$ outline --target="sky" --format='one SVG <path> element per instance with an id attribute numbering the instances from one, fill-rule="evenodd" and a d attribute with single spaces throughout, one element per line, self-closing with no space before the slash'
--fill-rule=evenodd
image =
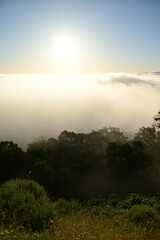
<path id="1" fill-rule="evenodd" d="M 88 132 L 106 127 L 117 127 L 133 136 L 141 126 L 152 126 L 153 116 L 157 114 L 160 106 L 160 0 L 57 0 L 0 0 L 0 140 L 11 140 L 23 147 L 40 136 L 51 137 L 56 137 L 64 130 L 79 132 Z"/>
<path id="2" fill-rule="evenodd" d="M 138 73 L 159 71 L 160 67 L 160 49 L 159 45 L 160 41 L 160 0 L 103 0 L 58 0 L 0 0 L 0 73 L 51 73 L 74 72 L 92 73 L 111 72 L 127 72 Z M 63 55 L 56 56 L 56 38 L 65 34 L 69 37 L 76 46 L 75 56 Z M 72 47 L 67 49 L 71 54 L 73 45 Z M 65 46 L 59 46 L 63 49 Z"/>

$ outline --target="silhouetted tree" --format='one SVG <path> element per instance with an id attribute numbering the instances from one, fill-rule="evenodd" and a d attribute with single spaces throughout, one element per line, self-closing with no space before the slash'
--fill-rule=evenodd
<path id="1" fill-rule="evenodd" d="M 25 176 L 26 168 L 26 160 L 25 155 L 21 148 L 19 148 L 19 146 L 11 141 L 1 141 L 0 144 L 0 183 L 4 183 L 3 182 L 12 178 L 20 177 L 24 177 Z"/>
<path id="2" fill-rule="evenodd" d="M 76 198 L 85 199 L 100 196 L 105 196 L 110 193 L 116 193 L 125 194 L 130 192 L 149 193 L 160 190 L 160 141 L 157 136 L 154 128 L 141 128 L 133 140 L 128 141 L 124 134 L 117 128 L 106 127 L 101 129 L 87 133 L 78 133 L 70 132 L 65 130 L 59 135 L 58 139 L 51 138 L 47 139 L 41 139 L 28 145 L 27 152 L 23 152 L 15 143 L 6 141 L 0 143 L 0 183 L 12 178 L 22 177 L 23 178 L 27 177 L 36 180 L 46 188 L 50 195 L 55 197 Z"/>
<path id="3" fill-rule="evenodd" d="M 149 166 L 150 168 L 150 160 L 145 151 L 142 142 L 138 142 L 133 141 L 124 144 L 114 143 L 112 143 L 108 144 L 108 146 L 106 150 L 107 164 L 110 175 L 110 181 L 112 181 L 112 187 L 115 191 L 116 192 L 127 193 L 131 191 L 135 192 L 136 191 L 145 193 L 150 191 L 152 187 L 152 181 L 150 177 Z"/>

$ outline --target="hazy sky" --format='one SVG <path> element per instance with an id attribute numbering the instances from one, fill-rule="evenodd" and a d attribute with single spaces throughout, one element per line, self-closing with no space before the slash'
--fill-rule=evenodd
<path id="1" fill-rule="evenodd" d="M 54 0 L 0 0 L 0 140 L 12 140 L 22 145 L 30 142 L 41 135 L 49 137 L 56 137 L 64 130 L 79 132 L 86 132 L 106 126 L 119 127 L 124 131 L 135 133 L 141 126 L 151 126 L 154 116 L 159 109 L 160 97 L 160 44 L 160 0 Z"/>
<path id="2" fill-rule="evenodd" d="M 21 146 L 25 146 L 39 136 L 56 137 L 64 130 L 79 132 L 88 132 L 99 129 L 105 126 L 118 127 L 123 131 L 134 134 L 143 126 L 147 127 L 152 125 L 154 116 L 156 115 L 159 109 L 160 97 L 160 72 L 155 73 L 138 74 L 120 73 L 88 74 L 0 74 L 0 140 L 12 140 Z"/>
<path id="3" fill-rule="evenodd" d="M 44 72 L 87 72 L 91 73 L 108 72 L 139 72 L 158 71 L 160 68 L 160 0 L 76 0 L 0 0 L 0 73 L 30 73 L 35 72 L 39 73 Z M 70 51 L 67 56 L 59 54 L 58 58 L 56 54 L 57 49 L 55 41 L 56 38 L 65 34 L 72 40 L 71 46 L 66 47 L 67 41 L 60 46 L 65 51 Z M 76 45 L 76 51 L 74 57 L 69 56 L 73 49 L 73 45 Z M 66 58 L 65 61 L 62 57 Z"/>

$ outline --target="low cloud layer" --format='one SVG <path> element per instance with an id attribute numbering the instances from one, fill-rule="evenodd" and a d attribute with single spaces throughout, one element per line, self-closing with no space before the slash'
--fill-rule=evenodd
<path id="1" fill-rule="evenodd" d="M 64 130 L 79 132 L 87 132 L 101 128 L 105 126 L 119 127 L 123 131 L 131 133 L 135 133 L 141 126 L 151 126 L 153 122 L 153 117 L 160 108 L 160 72 L 139 74 L 119 73 L 87 74 L 68 74 L 66 75 L 60 74 L 0 74 L 0 140 L 12 140 L 23 146 L 40 136 L 52 137 L 56 137 Z"/>

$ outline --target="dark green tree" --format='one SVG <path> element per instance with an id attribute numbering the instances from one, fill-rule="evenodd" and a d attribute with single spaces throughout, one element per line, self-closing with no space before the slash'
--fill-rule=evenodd
<path id="1" fill-rule="evenodd" d="M 26 158 L 25 154 L 19 146 L 11 141 L 1 141 L 0 144 L 0 183 L 2 183 L 6 181 L 7 180 L 18 177 L 25 177 L 26 171 L 27 170 L 26 165 Z"/>

